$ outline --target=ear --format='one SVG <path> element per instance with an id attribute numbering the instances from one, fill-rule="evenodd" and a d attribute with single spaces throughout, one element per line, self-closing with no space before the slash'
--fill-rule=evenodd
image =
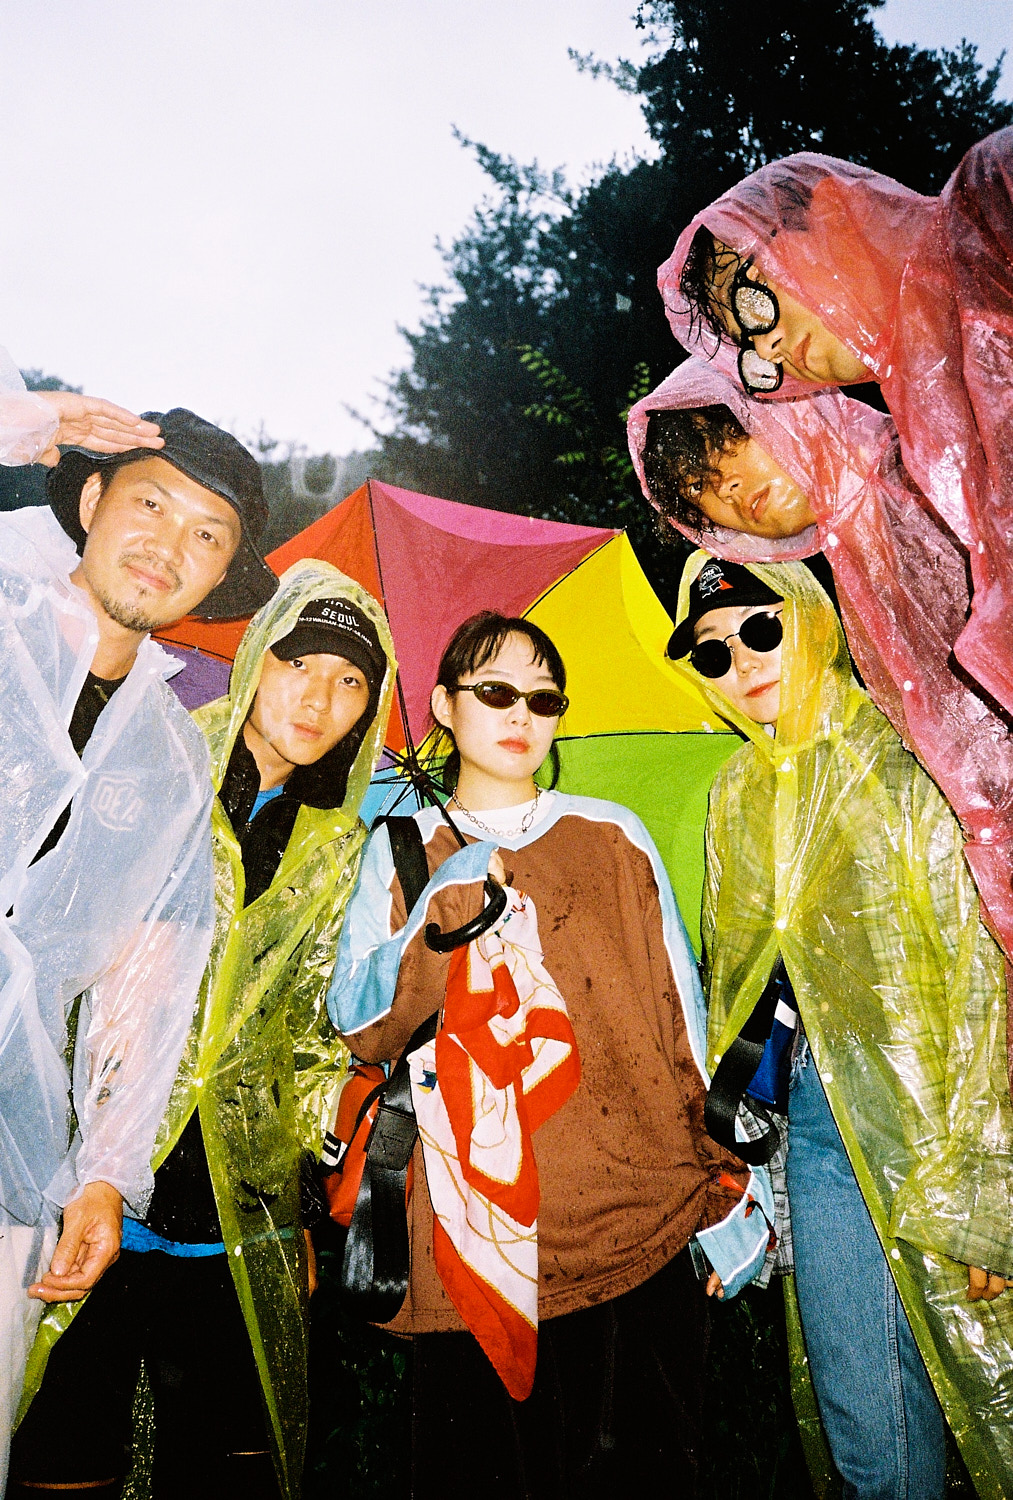
<path id="1" fill-rule="evenodd" d="M 88 476 L 82 488 L 79 505 L 79 521 L 86 535 L 90 530 L 101 494 L 101 475 L 96 472 Z"/>
<path id="2" fill-rule="evenodd" d="M 442 684 L 437 684 L 434 688 L 431 695 L 431 708 L 434 718 L 439 725 L 446 729 L 451 729 L 451 696 Z"/>

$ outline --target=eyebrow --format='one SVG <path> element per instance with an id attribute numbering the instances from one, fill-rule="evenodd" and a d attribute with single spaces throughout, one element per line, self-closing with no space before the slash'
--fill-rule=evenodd
<path id="1" fill-rule="evenodd" d="M 221 527 L 232 529 L 233 525 L 238 525 L 241 531 L 241 523 L 236 514 L 234 523 L 230 518 L 223 518 L 207 513 L 196 517 L 198 524 L 215 525 Z M 168 501 L 174 499 L 173 493 L 157 480 L 145 477 L 140 482 L 153 488 Z M 233 506 L 228 508 L 235 514 Z M 223 499 L 223 503 L 228 506 L 228 502 Z"/>

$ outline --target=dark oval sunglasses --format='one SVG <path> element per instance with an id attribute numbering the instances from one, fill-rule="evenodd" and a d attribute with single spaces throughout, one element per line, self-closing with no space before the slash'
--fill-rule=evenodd
<path id="1" fill-rule="evenodd" d="M 748 650 L 764 653 L 774 650 L 783 641 L 783 626 L 780 616 L 773 614 L 760 614 L 747 617 L 737 632 L 733 632 L 722 640 L 712 639 L 696 643 L 690 654 L 691 664 L 701 675 L 710 679 L 722 678 L 732 667 L 733 657 L 727 642 L 737 637 Z"/>
<path id="2" fill-rule="evenodd" d="M 500 682 L 481 682 L 476 684 L 466 685 L 459 684 L 448 691 L 453 692 L 469 691 L 474 693 L 479 702 L 488 707 L 499 710 L 505 710 L 514 706 L 522 697 L 531 713 L 540 717 L 557 717 L 562 715 L 569 706 L 569 699 L 558 691 L 541 689 L 523 693 L 509 684 Z"/>
<path id="3" fill-rule="evenodd" d="M 731 284 L 730 295 L 731 308 L 742 335 L 738 363 L 740 379 L 745 390 L 750 394 L 771 393 L 779 389 L 783 380 L 782 366 L 759 355 L 749 342 L 753 337 L 767 334 L 775 328 L 780 320 L 779 304 L 773 291 L 764 285 L 750 280 L 747 274 L 752 265 L 751 259 L 738 268 Z"/>

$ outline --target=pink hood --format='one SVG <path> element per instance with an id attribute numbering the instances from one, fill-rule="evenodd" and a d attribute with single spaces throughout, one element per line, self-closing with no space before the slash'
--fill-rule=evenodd
<path id="1" fill-rule="evenodd" d="M 824 550 L 832 566 L 849 644 L 872 698 L 946 794 L 970 839 L 965 849 L 992 927 L 1013 957 L 1013 892 L 1009 883 L 1013 850 L 1013 745 L 1007 720 L 953 662 L 953 644 L 964 627 L 969 601 L 966 552 L 926 504 L 902 466 L 892 420 L 833 389 L 792 401 L 760 402 L 745 396 L 737 379 L 722 375 L 713 364 L 691 358 L 632 408 L 628 424 L 630 452 L 644 486 L 642 455 L 650 411 L 724 404 L 806 493 L 819 522 L 797 538 L 769 540 L 722 528 L 704 531 L 678 524 L 680 533 L 716 556 L 742 563 L 782 562 Z"/>
<path id="2" fill-rule="evenodd" d="M 1013 714 L 1013 652 L 1009 648 L 1013 598 L 1013 357 L 1013 128 L 989 136 L 967 154 L 938 198 L 923 197 L 878 173 L 829 157 L 805 153 L 765 166 L 721 197 L 692 222 L 659 272 L 659 285 L 674 333 L 689 351 L 709 355 L 715 366 L 734 376 L 735 349 L 692 318 L 677 285 L 693 236 L 701 225 L 746 256 L 812 311 L 875 374 L 896 424 L 905 466 L 937 515 L 969 551 L 973 583 L 973 615 L 955 645 L 961 664 L 988 692 Z M 815 390 L 787 376 L 774 403 Z"/>

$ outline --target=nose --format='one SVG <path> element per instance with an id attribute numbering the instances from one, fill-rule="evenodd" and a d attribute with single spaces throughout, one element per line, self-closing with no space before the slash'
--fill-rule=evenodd
<path id="1" fill-rule="evenodd" d="M 508 711 L 508 721 L 519 726 L 530 725 L 531 719 L 529 707 L 525 699 L 521 696 L 517 701 Z"/>
<path id="2" fill-rule="evenodd" d="M 760 357 L 769 361 L 776 361 L 783 351 L 784 332 L 780 321 L 769 333 L 752 335 L 752 344 L 756 352 Z"/>
<path id="3" fill-rule="evenodd" d="M 187 521 L 167 516 L 154 518 L 154 523 L 148 533 L 147 546 L 152 555 L 170 565 L 178 567 L 183 561 L 185 549 L 184 540 L 187 530 Z"/>
<path id="4" fill-rule="evenodd" d="M 330 705 L 330 689 L 327 683 L 313 674 L 308 673 L 304 683 L 301 697 L 303 707 L 314 711 L 321 715 L 326 713 Z"/>
<path id="5" fill-rule="evenodd" d="M 757 669 L 762 663 L 759 656 L 742 643 L 739 637 L 736 635 L 728 639 L 727 643 L 732 653 L 733 661 L 736 671 L 743 675 Z"/>

